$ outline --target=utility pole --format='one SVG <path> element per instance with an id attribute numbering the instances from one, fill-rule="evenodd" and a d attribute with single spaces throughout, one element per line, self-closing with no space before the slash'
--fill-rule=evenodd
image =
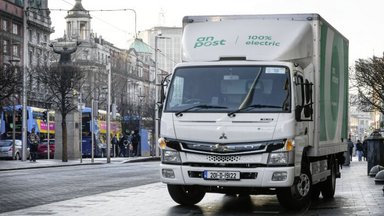
<path id="1" fill-rule="evenodd" d="M 160 109 L 159 111 L 159 106 L 161 102 L 160 100 L 159 102 L 159 87 L 162 85 L 159 83 L 158 64 L 158 54 L 157 56 L 158 50 L 158 39 L 171 39 L 168 37 L 161 36 L 161 34 L 159 34 L 155 36 L 155 137 L 155 146 L 154 144 L 155 152 L 155 156 L 160 156 L 159 149 L 157 146 L 157 142 L 159 138 L 160 133 L 159 132 L 159 128 L 160 122 L 159 115 Z"/>
<path id="2" fill-rule="evenodd" d="M 107 66 L 108 74 L 108 83 L 107 108 L 107 137 L 106 135 L 107 139 L 107 163 L 110 163 L 111 161 L 110 148 L 111 144 L 110 129 L 111 131 L 110 125 L 110 121 L 111 115 L 110 117 L 111 99 L 111 65 L 110 58 L 108 55 L 108 61 L 109 61 Z"/>
<path id="3" fill-rule="evenodd" d="M 25 161 L 27 158 L 26 151 L 27 153 L 27 99 L 27 70 L 28 48 L 28 42 L 27 37 L 28 39 L 27 22 L 27 16 L 29 16 L 28 11 L 28 1 L 24 1 L 24 5 L 23 24 L 23 36 L 24 34 L 23 41 L 23 76 L 22 105 L 22 157 L 22 161 Z"/>

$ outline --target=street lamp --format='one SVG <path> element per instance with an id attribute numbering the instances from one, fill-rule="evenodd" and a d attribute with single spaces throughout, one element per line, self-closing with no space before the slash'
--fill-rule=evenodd
<path id="1" fill-rule="evenodd" d="M 157 54 L 158 48 L 158 39 L 170 39 L 170 37 L 165 37 L 160 35 L 162 34 L 159 34 L 155 36 L 155 149 L 156 149 L 155 154 L 157 156 L 159 156 L 159 150 L 156 146 L 157 146 L 156 143 L 159 138 L 159 122 L 160 124 L 159 117 L 159 104 L 162 102 L 160 101 L 159 100 L 159 86 L 161 85 L 159 82 L 158 66 L 158 58 Z"/>
<path id="2" fill-rule="evenodd" d="M 123 10 L 133 11 L 132 12 L 134 13 L 135 19 L 135 38 L 137 38 L 137 15 L 135 10 L 130 8 L 126 9 Z"/>
<path id="3" fill-rule="evenodd" d="M 27 150 L 27 108 L 26 110 L 27 102 L 27 90 L 26 92 L 27 84 L 27 64 L 26 62 L 28 58 L 28 54 L 27 50 L 28 46 L 28 39 L 27 41 L 28 36 L 27 25 L 28 27 L 27 21 L 28 9 L 29 5 L 28 1 L 24 1 L 24 5 L 23 28 L 23 39 L 24 37 L 23 44 L 23 76 L 22 105 L 22 161 L 25 161 L 27 158 L 26 152 Z"/>
<path id="4" fill-rule="evenodd" d="M 15 134 L 16 130 L 15 125 L 15 102 L 16 101 L 12 100 L 13 101 L 12 116 L 12 138 L 13 142 L 12 153 L 12 158 L 15 158 Z M 16 73 L 16 67 L 15 67 L 18 62 L 20 62 L 20 60 L 16 59 L 13 59 L 9 60 L 10 65 L 11 64 L 13 72 Z"/>
<path id="5" fill-rule="evenodd" d="M 108 62 L 107 68 L 108 72 L 108 87 L 107 104 L 107 137 L 106 135 L 107 139 L 107 163 L 109 163 L 111 162 L 110 153 L 110 147 L 111 143 L 110 130 L 111 130 L 110 125 L 110 116 L 111 98 L 111 67 L 110 56 L 108 56 L 109 61 Z"/>
<path id="6" fill-rule="evenodd" d="M 138 132 L 141 137 L 142 121 L 142 117 L 143 119 L 142 112 L 142 104 L 145 97 L 145 95 L 142 95 L 141 90 L 140 91 L 140 95 L 138 95 L 139 101 L 139 108 L 138 112 L 139 116 L 139 132 Z M 141 155 L 141 143 L 139 143 L 136 149 L 136 152 L 133 152 L 137 155 L 135 156 Z"/>

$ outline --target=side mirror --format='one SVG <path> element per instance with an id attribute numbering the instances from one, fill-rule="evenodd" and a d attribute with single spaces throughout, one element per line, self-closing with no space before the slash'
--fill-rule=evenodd
<path id="1" fill-rule="evenodd" d="M 313 110 L 311 104 L 308 104 L 304 106 L 304 114 L 305 118 L 308 118 L 312 116 L 313 112 Z"/>
<path id="2" fill-rule="evenodd" d="M 308 104 L 312 102 L 312 85 L 314 84 L 310 83 L 306 78 L 305 83 L 305 100 L 306 104 Z"/>
<path id="3" fill-rule="evenodd" d="M 302 106 L 298 105 L 295 107 L 295 117 L 296 121 L 301 121 L 301 115 L 303 108 Z"/>

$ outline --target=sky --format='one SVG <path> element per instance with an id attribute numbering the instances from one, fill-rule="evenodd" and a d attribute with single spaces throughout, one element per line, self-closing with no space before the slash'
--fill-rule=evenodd
<path id="1" fill-rule="evenodd" d="M 93 32 L 120 48 L 128 48 L 131 40 L 135 33 L 135 18 L 134 14 L 131 10 L 125 11 L 106 11 L 104 10 L 133 9 L 136 13 L 137 24 L 136 28 L 138 32 L 157 26 L 182 27 L 182 17 L 192 15 L 223 15 L 246 14 L 274 14 L 309 13 L 318 13 L 349 40 L 349 65 L 353 65 L 356 60 L 360 58 L 366 59 L 374 56 L 382 56 L 384 51 L 384 11 L 384 0 L 262 0 L 134 0 L 82 0 L 83 7 L 87 10 L 96 10 L 90 12 L 92 17 L 91 24 Z M 48 5 L 51 10 L 52 27 L 55 27 L 55 32 L 51 36 L 51 40 L 64 36 L 66 11 L 71 9 L 75 3 L 75 0 L 49 0 Z"/>

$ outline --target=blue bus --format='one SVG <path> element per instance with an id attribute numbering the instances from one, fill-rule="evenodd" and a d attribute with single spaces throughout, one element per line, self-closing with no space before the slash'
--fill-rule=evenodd
<path id="1" fill-rule="evenodd" d="M 2 139 L 11 138 L 13 133 L 13 128 L 15 128 L 15 135 L 16 139 L 22 139 L 22 105 L 16 105 L 14 106 L 10 106 L 4 107 L 1 113 L 0 132 Z M 27 115 L 27 133 L 31 133 L 33 127 L 38 135 L 39 134 L 41 138 L 46 138 L 48 130 L 48 125 L 46 121 L 46 109 L 28 106 L 26 107 Z M 49 126 L 50 138 L 55 132 L 54 111 L 49 111 L 50 118 L 50 122 Z M 13 121 L 13 112 L 15 112 L 15 121 Z"/>
<path id="2" fill-rule="evenodd" d="M 94 138 L 94 157 L 104 157 L 107 155 L 106 144 L 106 120 L 107 112 L 103 110 L 98 110 L 97 116 L 94 117 L 94 121 L 91 121 L 91 115 L 92 109 L 88 107 L 84 107 L 82 111 L 82 157 L 91 157 L 92 153 L 92 131 Z M 119 139 L 120 136 L 121 138 L 122 130 L 120 116 L 118 113 L 115 120 L 111 120 L 111 139 L 115 133 Z M 113 156 L 113 151 L 111 151 L 111 155 Z"/>

